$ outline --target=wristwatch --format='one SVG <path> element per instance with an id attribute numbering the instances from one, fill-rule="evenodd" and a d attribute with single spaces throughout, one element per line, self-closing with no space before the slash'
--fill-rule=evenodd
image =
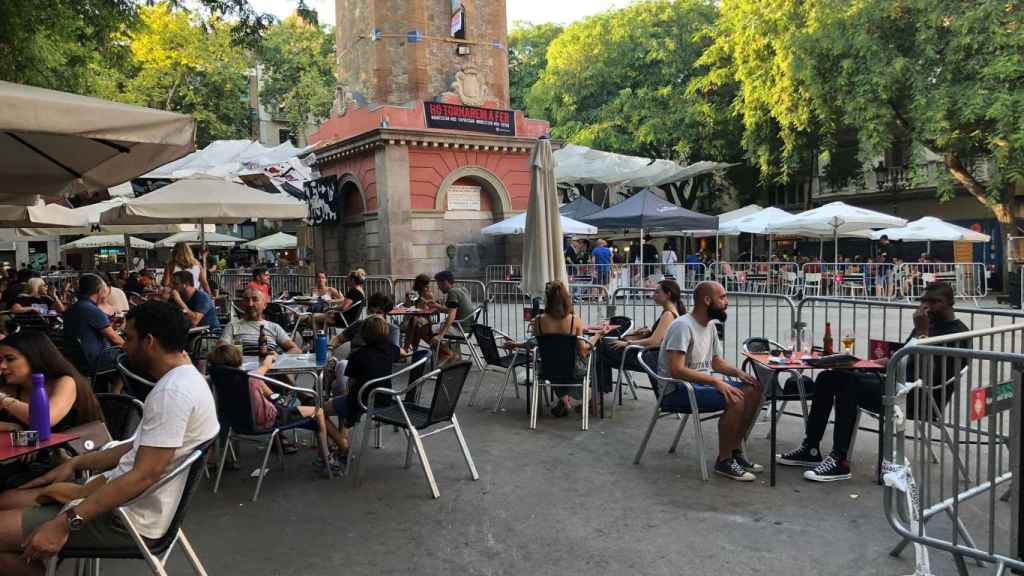
<path id="1" fill-rule="evenodd" d="M 86 520 L 78 514 L 74 508 L 69 508 L 65 513 L 69 530 L 73 532 L 83 528 Z"/>

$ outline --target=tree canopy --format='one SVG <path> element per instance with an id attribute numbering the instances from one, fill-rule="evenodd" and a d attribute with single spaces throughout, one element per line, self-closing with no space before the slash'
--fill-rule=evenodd
<path id="1" fill-rule="evenodd" d="M 942 156 L 950 177 L 944 190 L 954 181 L 992 210 L 1007 231 L 1016 211 L 1013 193 L 1007 193 L 1007 184 L 1024 184 L 1024 40 L 1022 5 L 1018 0 L 981 0 L 967 3 L 951 0 L 865 0 L 858 2 L 827 0 L 793 2 L 786 0 L 724 0 L 713 34 L 714 42 L 699 62 L 712 70 L 693 87 L 701 91 L 730 90 L 735 94 L 730 109 L 743 119 L 743 143 L 751 160 L 757 162 L 764 172 L 786 176 L 805 139 L 811 138 L 826 151 L 835 148 L 843 134 L 855 136 L 862 162 L 878 156 L 896 140 L 914 141 Z M 984 184 L 970 170 L 970 160 L 980 157 L 994 158 L 1000 173 Z"/>
<path id="2" fill-rule="evenodd" d="M 527 106 L 527 95 L 547 66 L 547 53 L 550 43 L 563 32 L 564 27 L 552 23 L 532 24 L 524 22 L 515 22 L 508 36 L 509 52 L 510 99 L 512 109 L 521 110 L 529 114 Z"/>
<path id="3" fill-rule="evenodd" d="M 260 61 L 263 66 L 263 83 L 261 97 L 267 110 L 280 110 L 287 119 L 293 133 L 300 134 L 311 120 L 317 123 L 328 118 L 335 93 L 334 61 L 335 57 L 333 31 L 296 16 L 290 16 L 267 31 L 260 50 Z"/>

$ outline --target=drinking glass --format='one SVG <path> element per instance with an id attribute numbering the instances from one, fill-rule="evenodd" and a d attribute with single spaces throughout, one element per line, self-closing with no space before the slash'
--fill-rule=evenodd
<path id="1" fill-rule="evenodd" d="M 852 331 L 844 331 L 841 342 L 843 350 L 845 354 L 853 355 L 855 348 L 855 338 Z"/>
<path id="2" fill-rule="evenodd" d="M 799 329 L 794 328 L 786 332 L 785 337 L 783 354 L 787 361 L 792 358 L 793 353 L 797 351 L 799 337 L 800 335 Z"/>
<path id="3" fill-rule="evenodd" d="M 810 356 L 812 352 L 814 335 L 812 330 L 806 327 L 801 329 L 800 338 L 800 351 L 802 355 Z"/>

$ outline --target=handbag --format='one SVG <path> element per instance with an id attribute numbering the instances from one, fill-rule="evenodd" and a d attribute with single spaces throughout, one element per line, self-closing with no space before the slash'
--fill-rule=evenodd
<path id="1" fill-rule="evenodd" d="M 112 438 L 107 427 L 102 420 L 96 420 L 69 429 L 64 431 L 65 433 L 78 435 L 78 438 L 68 443 L 68 447 L 77 455 L 88 453 L 102 449 L 106 444 L 112 441 Z"/>

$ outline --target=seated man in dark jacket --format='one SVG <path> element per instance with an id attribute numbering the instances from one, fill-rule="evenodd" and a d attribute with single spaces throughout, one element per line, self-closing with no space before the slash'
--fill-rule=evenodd
<path id="1" fill-rule="evenodd" d="M 826 370 L 816 378 L 814 397 L 806 426 L 805 437 L 800 447 L 775 457 L 779 464 L 812 468 L 803 474 L 807 480 L 823 482 L 849 479 L 851 474 L 847 455 L 860 407 L 880 414 L 885 384 L 885 375 L 877 372 L 841 370 Z M 954 294 L 950 286 L 944 283 L 934 283 L 927 286 L 921 298 L 921 306 L 914 314 L 914 328 L 907 340 L 967 332 L 969 327 L 955 317 L 953 308 Z M 936 404 L 941 411 L 959 383 L 955 377 L 959 367 L 955 359 L 947 358 L 945 362 L 936 357 L 929 386 Z M 825 431 L 834 404 L 835 410 L 832 453 L 823 458 L 819 446 Z M 908 418 L 915 419 L 915 407 L 919 404 L 915 388 L 907 398 Z M 908 363 L 907 382 L 914 379 L 912 357 Z M 969 339 L 952 343 L 956 347 L 969 348 Z M 927 406 L 927 400 L 920 405 Z"/>

